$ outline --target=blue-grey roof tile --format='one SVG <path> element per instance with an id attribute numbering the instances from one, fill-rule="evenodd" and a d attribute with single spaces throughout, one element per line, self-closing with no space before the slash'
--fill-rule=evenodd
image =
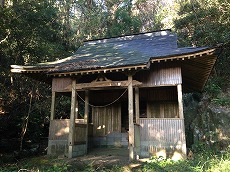
<path id="1" fill-rule="evenodd" d="M 78 49 L 75 54 L 67 58 L 57 61 L 38 65 L 31 67 L 24 67 L 27 68 L 51 68 L 50 72 L 63 72 L 67 71 L 69 72 L 81 70 L 86 70 L 100 68 L 109 68 L 123 66 L 130 66 L 142 64 L 147 64 L 150 59 L 166 57 L 196 52 L 202 50 L 207 49 L 207 47 L 195 48 L 191 47 L 183 48 L 177 48 L 177 36 L 166 29 L 166 31 L 163 31 L 143 34 L 107 39 L 98 40 L 85 42 L 83 46 Z"/>

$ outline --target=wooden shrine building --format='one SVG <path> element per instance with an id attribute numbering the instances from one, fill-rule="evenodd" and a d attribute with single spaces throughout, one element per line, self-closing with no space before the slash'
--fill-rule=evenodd
<path id="1" fill-rule="evenodd" d="M 217 58 L 217 48 L 203 47 L 190 47 L 178 48 L 177 43 L 177 36 L 169 30 L 164 30 L 153 32 L 84 42 L 84 45 L 79 48 L 74 55 L 64 59 L 53 62 L 38 64 L 34 66 L 22 66 L 12 65 L 12 73 L 20 73 L 38 80 L 42 80 L 48 83 L 52 84 L 52 96 L 50 126 L 48 146 L 48 154 L 64 154 L 70 158 L 83 155 L 87 153 L 89 147 L 125 147 L 129 148 L 129 156 L 131 160 L 141 157 L 149 157 L 154 155 L 174 158 L 176 155 L 182 158 L 186 157 L 186 147 L 182 95 L 183 92 L 201 91 L 203 88 L 208 78 Z M 55 119 L 55 102 L 57 93 L 64 93 L 71 97 L 70 115 L 70 119 Z M 84 101 L 84 118 L 80 119 L 78 112 L 78 100 Z"/>

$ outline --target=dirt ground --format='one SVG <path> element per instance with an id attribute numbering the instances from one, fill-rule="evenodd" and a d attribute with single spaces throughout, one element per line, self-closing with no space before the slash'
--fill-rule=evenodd
<path id="1" fill-rule="evenodd" d="M 127 148 L 97 148 L 99 149 L 94 149 L 90 151 L 89 152 L 87 155 L 71 159 L 69 161 L 70 164 L 76 166 L 76 168 L 80 170 L 85 168 L 87 166 L 92 166 L 97 170 L 99 170 L 105 167 L 106 168 L 111 168 L 114 166 L 123 166 L 125 169 L 125 171 L 133 171 L 137 168 L 141 166 L 145 160 L 136 161 L 130 162 L 129 159 L 128 155 L 129 151 Z"/>

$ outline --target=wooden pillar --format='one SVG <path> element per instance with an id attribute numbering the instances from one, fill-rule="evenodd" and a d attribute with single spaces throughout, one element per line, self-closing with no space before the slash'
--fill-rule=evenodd
<path id="1" fill-rule="evenodd" d="M 128 89 L 128 105 L 129 121 L 129 161 L 134 160 L 134 127 L 133 118 L 134 114 L 133 101 L 133 90 L 132 79 L 132 75 L 128 75 L 128 84 L 129 82 Z"/>
<path id="2" fill-rule="evenodd" d="M 51 129 L 51 120 L 52 122 L 55 118 L 55 111 L 56 97 L 56 92 L 54 91 L 52 91 L 51 104 L 51 108 L 50 121 L 50 125 L 49 130 L 52 130 Z M 52 150 L 51 152 L 52 148 L 51 150 L 52 147 L 50 135 L 49 133 L 48 145 L 47 154 L 50 155 L 52 154 Z M 50 131 L 48 131 L 50 132 L 52 131 Z"/>
<path id="3" fill-rule="evenodd" d="M 89 110 L 89 92 L 87 89 L 85 92 L 85 107 L 84 118 L 84 122 L 86 125 L 86 139 L 85 137 L 86 143 L 86 152 L 87 154 L 88 146 L 88 124 Z"/>
<path id="4" fill-rule="evenodd" d="M 184 118 L 183 111 L 183 107 L 182 92 L 182 85 L 180 84 L 178 85 L 177 86 L 178 100 L 178 104 L 179 114 L 179 118 L 183 118 L 182 119 Z"/>
<path id="5" fill-rule="evenodd" d="M 140 111 L 139 106 L 139 89 L 137 86 L 135 89 L 135 109 L 136 123 L 139 124 Z"/>
<path id="6" fill-rule="evenodd" d="M 55 103 L 56 97 L 56 92 L 52 91 L 52 98 L 51 102 L 52 100 L 51 105 L 51 115 L 50 120 L 54 120 L 55 118 L 55 107 L 56 101 Z"/>
<path id="7" fill-rule="evenodd" d="M 71 107 L 70 118 L 69 129 L 68 146 L 69 147 L 68 154 L 68 158 L 72 158 L 73 156 L 73 150 L 74 142 L 75 126 L 75 120 L 76 104 L 76 80 L 74 80 L 76 79 L 72 80 L 71 93 L 72 93 L 71 98 Z"/>
<path id="8" fill-rule="evenodd" d="M 78 119 L 79 117 L 79 108 L 78 110 L 79 107 L 77 99 L 77 94 L 76 92 L 76 96 L 75 109 L 75 119 Z"/>
<path id="9" fill-rule="evenodd" d="M 183 134 L 184 139 L 182 140 L 186 140 L 185 137 L 185 130 L 184 121 L 183 106 L 182 91 L 182 85 L 180 84 L 178 85 L 177 85 L 178 101 L 179 117 L 179 118 L 183 119 L 183 127 L 182 127 L 184 131 L 184 136 Z M 186 148 L 186 144 L 185 142 L 182 146 L 182 157 L 185 158 L 186 158 L 187 153 Z"/>

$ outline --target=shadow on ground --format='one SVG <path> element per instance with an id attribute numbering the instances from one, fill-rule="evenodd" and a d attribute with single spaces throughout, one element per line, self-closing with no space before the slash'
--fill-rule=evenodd
<path id="1" fill-rule="evenodd" d="M 137 168 L 141 166 L 143 162 L 139 161 L 136 161 L 130 162 L 128 157 L 129 151 L 127 148 L 97 148 L 99 149 L 94 149 L 90 151 L 87 155 L 75 158 L 69 159 L 68 162 L 72 167 L 76 167 L 76 169 L 81 170 L 83 170 L 87 168 L 92 168 L 96 170 L 109 169 L 111 169 L 117 167 L 123 167 L 125 171 L 133 171 Z"/>

